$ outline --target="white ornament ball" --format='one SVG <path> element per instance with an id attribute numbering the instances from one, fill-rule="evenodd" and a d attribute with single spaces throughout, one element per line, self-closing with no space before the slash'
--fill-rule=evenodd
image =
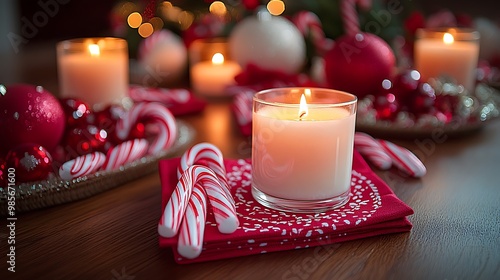
<path id="1" fill-rule="evenodd" d="M 252 63 L 262 68 L 269 70 L 276 70 L 283 71 L 290 74 L 299 72 L 305 63 L 306 55 L 306 48 L 304 39 L 302 35 L 295 25 L 285 18 L 278 16 L 273 16 L 265 12 L 261 12 L 256 16 L 243 19 L 240 23 L 236 25 L 230 35 L 229 42 L 229 46 L 232 59 L 237 61 L 244 68 L 248 63 Z"/>
<path id="2" fill-rule="evenodd" d="M 155 32 L 140 43 L 138 57 L 141 64 L 146 74 L 151 76 L 151 82 L 154 81 L 159 84 L 169 84 L 178 81 L 186 73 L 187 61 L 187 50 L 181 38 L 174 33 L 168 30 L 163 29 Z"/>

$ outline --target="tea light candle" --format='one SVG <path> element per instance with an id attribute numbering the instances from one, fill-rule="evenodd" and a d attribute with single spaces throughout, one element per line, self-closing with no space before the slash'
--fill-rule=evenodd
<path id="1" fill-rule="evenodd" d="M 263 205 L 273 208 L 286 211 L 306 212 L 329 209 L 341 206 L 347 202 L 349 194 L 351 177 L 356 111 L 356 97 L 348 93 L 326 89 L 285 88 L 268 90 L 257 93 L 254 98 L 252 152 L 252 189 L 254 197 Z"/>
<path id="2" fill-rule="evenodd" d="M 241 70 L 240 66 L 236 62 L 224 60 L 224 56 L 220 53 L 213 54 L 212 61 L 204 61 L 196 63 L 191 69 L 191 81 L 194 91 L 202 95 L 211 96 L 220 96 L 224 95 L 226 87 L 235 83 L 234 78 Z"/>
<path id="3" fill-rule="evenodd" d="M 421 74 L 423 80 L 425 81 L 431 78 L 437 78 L 441 76 L 447 76 L 453 78 L 457 83 L 462 85 L 469 90 L 473 90 L 475 86 L 475 72 L 478 64 L 479 46 L 479 33 L 474 31 L 462 29 L 450 29 L 446 30 L 440 29 L 421 29 L 417 31 L 417 39 L 415 42 L 415 67 Z"/>
<path id="4" fill-rule="evenodd" d="M 96 110 L 102 109 L 111 104 L 122 102 L 123 98 L 127 96 L 128 88 L 128 57 L 127 44 L 125 40 L 116 38 L 88 38 L 84 39 L 77 39 L 65 41 L 58 43 L 57 48 L 58 70 L 61 96 L 75 98 L 85 101 Z"/>

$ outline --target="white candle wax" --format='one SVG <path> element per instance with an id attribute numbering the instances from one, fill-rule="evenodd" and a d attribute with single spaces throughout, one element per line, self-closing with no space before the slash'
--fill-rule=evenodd
<path id="1" fill-rule="evenodd" d="M 267 107 L 255 112 L 253 120 L 253 128 L 254 132 L 253 143 L 254 147 L 252 158 L 253 163 L 252 176 L 253 183 L 264 193 L 281 198 L 297 200 L 316 200 L 327 199 L 349 191 L 351 176 L 355 122 L 355 115 L 342 108 L 309 108 L 308 115 L 300 120 L 298 116 L 297 108 Z"/>
<path id="2" fill-rule="evenodd" d="M 240 65 L 233 61 L 224 61 L 222 57 L 222 61 L 204 61 L 196 63 L 191 69 L 191 83 L 194 91 L 202 95 L 211 96 L 220 96 L 224 95 L 226 87 L 235 83 L 234 78 L 241 70 Z"/>
<path id="3" fill-rule="evenodd" d="M 84 101 L 96 109 L 102 109 L 106 106 L 115 103 L 120 103 L 124 97 L 128 95 L 128 56 L 126 47 L 119 50 L 107 50 L 105 46 L 87 43 L 79 46 L 77 51 L 60 52 L 58 55 L 58 65 L 60 89 L 62 97 L 67 97 L 76 98 Z"/>
<path id="4" fill-rule="evenodd" d="M 459 41 L 451 37 L 447 38 L 451 41 L 446 41 L 445 34 L 452 35 L 448 33 L 442 33 L 443 35 L 438 37 L 424 38 L 417 39 L 415 43 L 415 67 L 421 74 L 423 80 L 426 81 L 430 78 L 437 78 L 443 75 L 453 78 L 458 84 L 462 84 L 465 88 L 470 90 L 474 89 L 475 83 L 475 72 L 477 67 L 479 51 L 479 45 L 477 41 Z"/>

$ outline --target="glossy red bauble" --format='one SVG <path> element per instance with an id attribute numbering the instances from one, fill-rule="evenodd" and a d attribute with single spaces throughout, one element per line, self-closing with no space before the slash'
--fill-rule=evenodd
<path id="1" fill-rule="evenodd" d="M 49 92 L 40 86 L 20 84 L 3 87 L 0 90 L 0 127 L 3 132 L 8 132 L 8 135 L 3 135 L 0 139 L 0 154 L 4 153 L 18 145 L 24 143 L 37 143 L 51 151 L 60 141 L 63 135 L 65 126 L 65 114 L 58 100 Z"/>
<path id="2" fill-rule="evenodd" d="M 396 117 L 400 110 L 400 106 L 398 101 L 393 93 L 383 93 L 376 96 L 374 101 L 373 105 L 376 111 L 376 118 L 380 120 L 392 120 L 396 119 Z"/>
<path id="3" fill-rule="evenodd" d="M 356 95 L 360 99 L 370 94 L 374 94 L 374 89 L 378 87 L 383 80 L 391 77 L 395 66 L 395 57 L 393 52 L 389 45 L 379 37 L 373 34 L 367 33 L 360 33 L 353 35 L 345 35 L 337 39 L 334 46 L 325 56 L 325 78 L 329 87 L 334 89 L 346 91 Z"/>
<path id="4" fill-rule="evenodd" d="M 78 156 L 83 155 L 97 151 L 105 153 L 112 146 L 108 141 L 108 135 L 106 131 L 97 127 L 93 125 L 89 125 L 82 127 L 74 128 L 66 132 L 63 145 L 62 147 L 66 156 L 66 160 L 74 158 Z"/>
<path id="5" fill-rule="evenodd" d="M 46 179 L 51 172 L 53 172 L 52 162 L 52 158 L 48 151 L 43 147 L 37 144 L 29 143 L 25 143 L 15 147 L 8 152 L 6 159 L 6 168 L 15 168 L 15 178 L 16 182 L 28 182 Z"/>
<path id="6" fill-rule="evenodd" d="M 62 106 L 65 113 L 66 119 L 66 123 L 67 129 L 70 128 L 82 126 L 87 125 L 89 116 L 92 114 L 91 110 L 88 104 L 80 100 L 69 98 L 59 100 Z"/>

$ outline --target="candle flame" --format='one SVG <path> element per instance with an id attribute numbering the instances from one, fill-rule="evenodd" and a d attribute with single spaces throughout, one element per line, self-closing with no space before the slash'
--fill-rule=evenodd
<path id="1" fill-rule="evenodd" d="M 212 63 L 218 65 L 220 65 L 224 63 L 224 56 L 220 53 L 215 53 L 212 58 Z"/>
<path id="2" fill-rule="evenodd" d="M 308 113 L 308 109 L 305 96 L 303 93 L 301 96 L 299 110 L 299 118 L 301 121 L 303 117 L 307 116 Z"/>
<path id="3" fill-rule="evenodd" d="M 445 33 L 443 36 L 443 42 L 446 44 L 452 44 L 454 42 L 454 38 L 452 34 L 448 33 Z"/>
<path id="4" fill-rule="evenodd" d="M 89 44 L 88 47 L 89 52 L 91 56 L 99 56 L 100 54 L 100 49 L 98 45 L 96 44 Z"/>
<path id="5" fill-rule="evenodd" d="M 311 96 L 311 89 L 307 88 L 304 90 L 304 92 L 307 98 L 310 98 Z"/>

